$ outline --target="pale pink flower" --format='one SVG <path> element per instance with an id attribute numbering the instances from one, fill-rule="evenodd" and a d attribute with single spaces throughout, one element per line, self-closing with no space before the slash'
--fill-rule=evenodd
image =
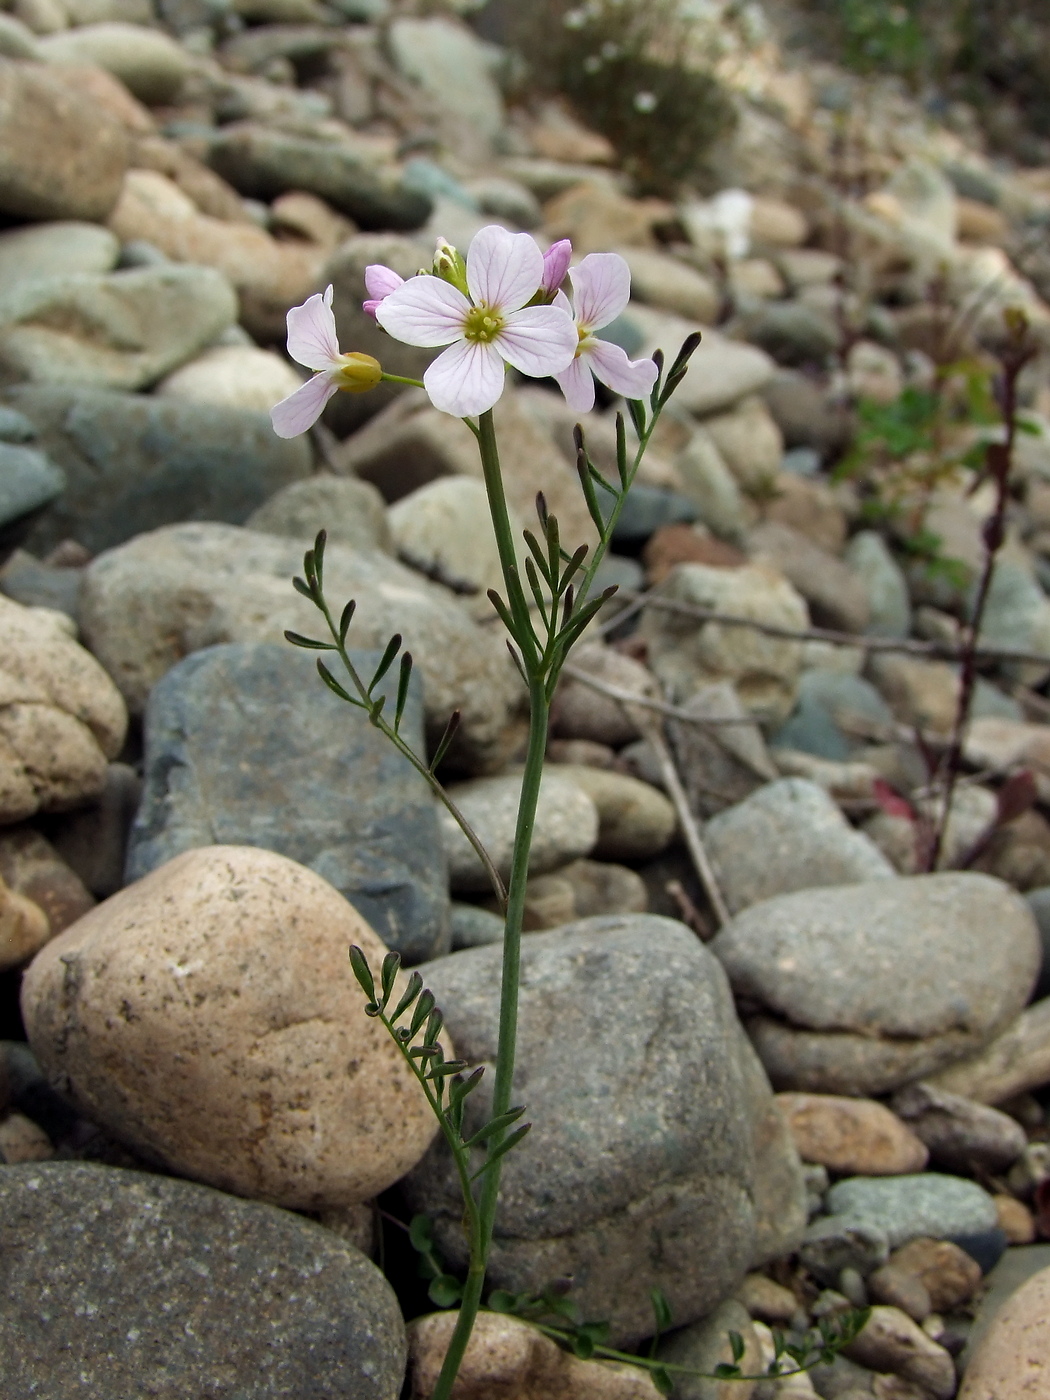
<path id="1" fill-rule="evenodd" d="M 334 288 L 330 285 L 323 294 L 314 294 L 302 305 L 289 310 L 287 314 L 287 347 L 289 355 L 300 364 L 318 372 L 298 389 L 271 408 L 271 422 L 276 436 L 290 438 L 305 432 L 317 421 L 329 399 L 338 391 L 361 392 L 374 387 L 382 379 L 382 369 L 375 357 L 359 352 L 344 354 L 339 351 L 334 315 L 331 309 Z"/>
<path id="2" fill-rule="evenodd" d="M 595 403 L 594 377 L 625 399 L 638 399 L 648 394 L 657 378 L 657 366 L 652 359 L 630 360 L 622 348 L 595 336 L 594 332 L 606 326 L 623 312 L 630 298 L 630 272 L 625 259 L 614 253 L 588 254 L 569 274 L 573 288 L 574 304 L 560 291 L 553 304 L 573 314 L 576 322 L 578 342 L 573 363 L 555 375 L 568 403 L 577 412 L 588 412 Z"/>
<path id="3" fill-rule="evenodd" d="M 568 271 L 572 253 L 571 240 L 563 239 L 552 244 L 543 255 L 544 270 L 542 288 L 548 299 L 552 299 L 561 286 Z"/>
<path id="4" fill-rule="evenodd" d="M 435 407 L 459 417 L 473 416 L 491 408 L 503 393 L 506 362 L 530 377 L 544 377 L 568 368 L 579 340 L 571 318 L 560 307 L 528 304 L 543 284 L 544 258 L 531 236 L 494 225 L 481 229 L 472 241 L 466 257 L 466 279 L 469 297 L 441 277 L 421 273 L 384 297 L 376 311 L 377 321 L 396 339 L 421 347 L 449 346 L 428 367 L 422 381 Z"/>
<path id="5" fill-rule="evenodd" d="M 384 265 L 370 265 L 365 268 L 364 281 L 369 298 L 363 302 L 363 310 L 375 319 L 376 310 L 386 296 L 404 284 L 404 280 L 394 271 Z"/>

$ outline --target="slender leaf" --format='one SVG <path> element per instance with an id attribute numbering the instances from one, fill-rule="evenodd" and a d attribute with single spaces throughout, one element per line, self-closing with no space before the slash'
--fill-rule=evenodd
<path id="1" fill-rule="evenodd" d="M 596 485 L 615 498 L 619 499 L 620 491 L 606 479 L 602 473 L 596 468 L 592 462 L 588 458 L 588 467 L 591 478 Z"/>
<path id="2" fill-rule="evenodd" d="M 460 1282 L 450 1275 L 443 1274 L 432 1280 L 428 1288 L 428 1296 L 430 1300 L 436 1307 L 444 1309 L 450 1308 L 462 1299 L 463 1290 Z"/>
<path id="3" fill-rule="evenodd" d="M 496 1132 L 509 1126 L 518 1120 L 527 1109 L 523 1105 L 514 1107 L 490 1120 L 469 1139 L 463 1145 L 467 1148 L 478 1145 L 486 1140 Z"/>
<path id="4" fill-rule="evenodd" d="M 351 945 L 349 955 L 352 972 L 368 998 L 373 1003 L 377 1002 L 375 983 L 366 956 L 361 948 L 356 945 Z"/>
<path id="5" fill-rule="evenodd" d="M 606 523 L 599 507 L 594 487 L 589 470 L 590 463 L 582 447 L 577 456 L 576 465 L 588 510 L 592 520 L 595 524 L 600 536 L 604 533 Z"/>
<path id="6" fill-rule="evenodd" d="M 398 733 L 403 716 L 409 693 L 413 662 L 411 653 L 406 651 L 401 658 L 393 728 Z"/>
<path id="7" fill-rule="evenodd" d="M 562 593 L 583 564 L 589 551 L 589 546 L 581 545 L 569 559 L 558 583 L 558 592 Z"/>
<path id="8" fill-rule="evenodd" d="M 669 1302 L 660 1287 L 650 1287 L 649 1296 L 654 1315 L 657 1333 L 669 1330 L 673 1323 L 673 1316 Z"/>
<path id="9" fill-rule="evenodd" d="M 436 1044 L 444 1023 L 443 1013 L 436 1007 L 429 1016 L 424 1034 L 424 1044 L 430 1045 Z"/>
<path id="10" fill-rule="evenodd" d="M 323 590 L 323 573 L 324 557 L 327 540 L 327 530 L 321 529 L 316 536 L 313 554 L 313 570 L 317 583 L 318 593 Z"/>
<path id="11" fill-rule="evenodd" d="M 544 492 L 538 491 L 536 497 L 535 504 L 537 515 L 542 529 L 546 532 L 549 511 Z"/>
<path id="12" fill-rule="evenodd" d="M 434 774 L 453 741 L 460 725 L 461 719 L 461 714 L 460 710 L 455 710 L 450 717 L 442 736 L 436 748 L 429 766 L 429 771 Z"/>
<path id="13" fill-rule="evenodd" d="M 514 623 L 507 605 L 495 589 L 488 589 L 487 595 L 505 628 L 514 636 L 515 632 Z"/>
<path id="14" fill-rule="evenodd" d="M 401 648 L 402 642 L 402 634 L 394 634 L 389 641 L 368 687 L 368 694 L 371 695 L 375 688 L 386 674 Z"/>
<path id="15" fill-rule="evenodd" d="M 549 566 L 550 577 L 557 578 L 561 554 L 560 529 L 556 516 L 548 515 L 545 525 L 545 529 Z"/>
<path id="16" fill-rule="evenodd" d="M 526 528 L 523 532 L 523 538 L 531 554 L 535 560 L 545 581 L 552 590 L 555 586 L 555 578 L 548 574 L 548 564 L 546 555 L 534 533 Z"/>
<path id="17" fill-rule="evenodd" d="M 529 679 L 520 655 L 509 639 L 506 644 L 512 660 L 524 684 L 528 687 L 529 683 Z"/>
<path id="18" fill-rule="evenodd" d="M 428 989 L 424 989 L 417 1001 L 414 1009 L 410 1025 L 410 1031 L 412 1038 L 416 1035 L 435 1006 L 435 997 Z"/>
<path id="19" fill-rule="evenodd" d="M 727 1334 L 734 1362 L 739 1364 L 745 1353 L 745 1344 L 740 1334 L 730 1329 Z"/>
<path id="20" fill-rule="evenodd" d="M 297 592 L 314 602 L 316 601 L 314 591 L 306 581 L 296 575 L 292 580 L 293 586 Z"/>
<path id="21" fill-rule="evenodd" d="M 401 955 L 396 952 L 388 952 L 384 958 L 381 969 L 382 1005 L 385 1010 L 393 991 L 396 977 L 401 965 Z"/>
<path id="22" fill-rule="evenodd" d="M 714 1369 L 714 1374 L 717 1379 L 734 1379 L 740 1376 L 740 1367 L 727 1363 L 718 1363 Z"/>
<path id="23" fill-rule="evenodd" d="M 395 1024 L 399 1019 L 415 1001 L 423 989 L 422 977 L 417 971 L 413 971 L 410 976 L 408 985 L 394 1011 L 389 1018 L 391 1025 Z"/>
<path id="24" fill-rule="evenodd" d="M 431 1066 L 426 1076 L 429 1080 L 434 1081 L 443 1078 L 448 1078 L 462 1072 L 467 1066 L 467 1062 L 462 1060 L 448 1060 Z"/>
<path id="25" fill-rule="evenodd" d="M 622 412 L 617 412 L 615 421 L 616 427 L 616 441 L 617 469 L 622 488 L 627 489 L 629 478 L 629 465 L 627 449 L 625 421 Z"/>
<path id="26" fill-rule="evenodd" d="M 628 400 L 627 405 L 635 431 L 639 439 L 644 438 L 646 423 L 645 406 L 641 400 Z"/>
<path id="27" fill-rule="evenodd" d="M 284 634 L 285 640 L 295 646 L 305 649 L 328 651 L 333 651 L 337 650 L 334 644 L 309 638 L 296 632 L 285 629 Z"/>
<path id="28" fill-rule="evenodd" d="M 379 729 L 381 717 L 386 703 L 386 696 L 381 696 L 374 701 L 369 709 L 369 716 L 370 722 Z"/>
<path id="29" fill-rule="evenodd" d="M 667 377 L 668 383 L 675 378 L 679 380 L 684 376 L 690 360 L 702 341 L 702 334 L 699 330 L 687 336 L 683 342 L 672 364 Z"/>
<path id="30" fill-rule="evenodd" d="M 532 558 L 526 558 L 524 562 L 526 577 L 545 627 L 550 626 L 547 602 L 540 586 L 539 576 Z"/>
<path id="31" fill-rule="evenodd" d="M 499 1160 L 517 1145 L 530 1132 L 531 1124 L 525 1124 L 507 1137 L 497 1146 L 493 1148 L 482 1167 L 471 1177 L 471 1181 L 476 1180 L 491 1168 Z"/>
<path id="32" fill-rule="evenodd" d="M 318 672 L 325 684 L 337 695 L 345 701 L 361 708 L 365 708 L 360 699 L 351 696 L 332 675 L 320 657 L 316 664 Z"/>
<path id="33" fill-rule="evenodd" d="M 668 1371 L 663 1367 L 657 1367 L 650 1370 L 649 1374 L 655 1388 L 661 1396 L 670 1397 L 674 1391 L 674 1385 Z"/>
<path id="34" fill-rule="evenodd" d="M 356 600 L 351 599 L 345 606 L 341 615 L 338 632 L 340 645 L 344 645 L 352 619 L 356 610 Z"/>

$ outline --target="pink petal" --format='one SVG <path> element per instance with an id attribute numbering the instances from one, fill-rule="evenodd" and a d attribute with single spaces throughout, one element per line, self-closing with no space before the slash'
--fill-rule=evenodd
<path id="1" fill-rule="evenodd" d="M 338 386 L 324 373 L 317 373 L 298 389 L 271 408 L 271 421 L 275 434 L 282 438 L 292 438 L 307 431 L 317 421 L 329 399 L 337 392 Z"/>
<path id="2" fill-rule="evenodd" d="M 503 361 L 495 345 L 459 340 L 435 359 L 424 374 L 424 385 L 435 407 L 457 417 L 475 416 L 492 407 L 502 394 L 505 381 L 505 370 Z"/>
<path id="3" fill-rule="evenodd" d="M 366 289 L 370 298 L 381 300 L 404 284 L 404 279 L 391 269 L 383 265 L 376 264 L 365 267 L 364 280 Z"/>
<path id="4" fill-rule="evenodd" d="M 623 257 L 612 253 L 588 254 L 570 273 L 574 294 L 575 311 L 578 322 L 589 330 L 596 330 L 607 325 L 623 312 L 630 298 L 630 271 Z"/>
<path id="5" fill-rule="evenodd" d="M 573 360 L 569 367 L 556 375 L 557 382 L 562 389 L 568 405 L 576 412 L 583 413 L 588 412 L 593 408 L 595 400 L 594 380 L 585 356 L 581 355 Z"/>
<path id="6" fill-rule="evenodd" d="M 448 344 L 461 336 L 470 305 L 461 291 L 436 276 L 425 274 L 408 279 L 401 287 L 385 296 L 376 309 L 376 319 L 391 335 L 407 344 L 426 347 Z"/>
<path id="7" fill-rule="evenodd" d="M 506 316 L 504 326 L 493 343 L 503 358 L 524 374 L 534 377 L 543 377 L 565 370 L 574 357 L 579 344 L 579 338 L 575 324 L 565 312 L 554 306 L 534 306 L 515 311 Z"/>
<path id="8" fill-rule="evenodd" d="M 383 299 L 378 299 L 371 299 L 365 300 L 362 304 L 362 308 L 366 314 L 376 320 L 376 311 L 381 304 Z"/>
<path id="9" fill-rule="evenodd" d="M 544 270 L 542 288 L 551 297 L 561 286 L 567 273 L 572 253 L 571 240 L 563 239 L 552 244 L 543 255 Z"/>
<path id="10" fill-rule="evenodd" d="M 544 273 L 543 256 L 533 238 L 527 233 L 512 233 L 496 224 L 481 229 L 472 241 L 466 257 L 468 287 L 475 303 L 499 309 L 506 313 L 524 307 L 541 287 Z"/>
<path id="11" fill-rule="evenodd" d="M 614 392 L 628 399 L 641 399 L 648 395 L 657 377 L 657 366 L 652 359 L 629 360 L 622 348 L 604 340 L 593 338 L 586 343 L 581 359 L 586 359 L 595 377 Z"/>
<path id="12" fill-rule="evenodd" d="M 329 369 L 340 354 L 336 332 L 335 319 L 331 309 L 333 289 L 330 285 L 323 294 L 313 294 L 300 306 L 291 308 L 287 314 L 287 353 L 298 363 L 316 371 Z"/>

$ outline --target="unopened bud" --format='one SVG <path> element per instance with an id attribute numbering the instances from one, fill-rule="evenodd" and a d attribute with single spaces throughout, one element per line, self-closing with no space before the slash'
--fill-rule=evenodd
<path id="1" fill-rule="evenodd" d="M 379 361 L 372 356 L 362 352 L 351 352 L 340 357 L 341 364 L 336 377 L 336 382 L 340 390 L 353 393 L 364 392 L 376 387 L 382 380 L 383 372 Z"/>
<path id="2" fill-rule="evenodd" d="M 443 238 L 438 238 L 432 269 L 434 275 L 456 287 L 466 295 L 469 295 L 467 283 L 465 258 Z"/>

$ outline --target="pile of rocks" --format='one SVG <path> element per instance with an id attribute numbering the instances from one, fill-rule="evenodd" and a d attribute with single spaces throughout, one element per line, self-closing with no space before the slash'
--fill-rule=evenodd
<path id="1" fill-rule="evenodd" d="M 996 347 L 1004 306 L 1022 305 L 1041 345 L 1050 327 L 1050 268 L 1029 235 L 1050 219 L 1050 172 L 993 164 L 961 108 L 942 126 L 890 86 L 785 63 L 769 30 L 723 30 L 717 65 L 740 116 L 711 162 L 721 186 L 671 202 L 635 197 L 609 143 L 548 98 L 506 104 L 507 55 L 457 17 L 365 0 L 17 0 L 0 14 L 0 1167 L 0 1253 L 10 1266 L 0 1330 L 8 1393 L 365 1397 L 429 1396 L 450 1326 L 374 1265 L 381 1214 L 426 1213 L 448 1268 L 465 1262 L 453 1165 L 398 1054 L 364 1010 L 345 958 L 349 943 L 417 965 L 444 1012 L 449 1051 L 486 1066 L 496 1053 L 501 927 L 478 857 L 416 771 L 322 685 L 282 633 L 315 631 L 315 613 L 289 584 L 318 528 L 328 529 L 327 592 L 358 603 L 351 640 L 363 667 L 397 630 L 417 662 L 401 733 L 423 753 L 457 708 L 463 721 L 445 768 L 454 797 L 506 874 L 520 783 L 524 696 L 485 594 L 500 578 L 472 434 L 414 390 L 337 396 L 314 438 L 276 439 L 267 411 L 301 382 L 282 346 L 286 310 L 331 282 L 341 343 L 418 377 L 429 353 L 394 343 L 360 309 L 368 263 L 414 273 L 442 234 L 462 246 L 491 221 L 628 260 L 634 300 L 606 333 L 634 356 L 705 336 L 630 494 L 601 578 L 643 595 L 629 615 L 606 609 L 559 689 L 533 847 L 521 992 L 520 1085 L 534 1129 L 507 1161 L 490 1281 L 517 1292 L 559 1286 L 623 1348 L 651 1335 L 650 1288 L 668 1298 L 676 1329 L 659 1344 L 666 1361 L 711 1371 L 739 1332 L 750 1371 L 773 1357 L 772 1328 L 795 1334 L 850 1307 L 873 1305 L 869 1325 L 835 1364 L 774 1383 L 678 1383 L 679 1397 L 951 1400 L 1008 1400 L 1050 1389 L 1050 1214 L 1050 976 L 1050 726 L 1050 358 L 1027 368 L 1008 535 L 985 617 L 985 641 L 1026 654 L 982 675 L 938 871 L 923 868 L 924 836 L 937 811 L 928 764 L 955 724 L 959 669 L 922 646 L 955 636 L 983 561 L 986 494 L 963 470 L 935 487 L 924 520 L 956 568 L 924 572 L 897 521 L 873 529 L 856 488 L 831 474 L 856 432 L 857 408 L 930 386 L 945 319 L 960 318 L 977 364 Z M 548 387 L 510 382 L 495 412 L 511 513 L 528 525 L 539 489 L 574 544 L 596 538 L 574 477 L 573 415 Z M 462 1396 L 644 1400 L 657 1392 L 638 1369 L 570 1358 L 520 1322 L 488 1315 L 464 1366 Z M 587 425 L 597 466 L 615 462 L 615 428 L 608 404 Z M 720 898 L 696 878 L 687 836 L 703 840 Z"/>

